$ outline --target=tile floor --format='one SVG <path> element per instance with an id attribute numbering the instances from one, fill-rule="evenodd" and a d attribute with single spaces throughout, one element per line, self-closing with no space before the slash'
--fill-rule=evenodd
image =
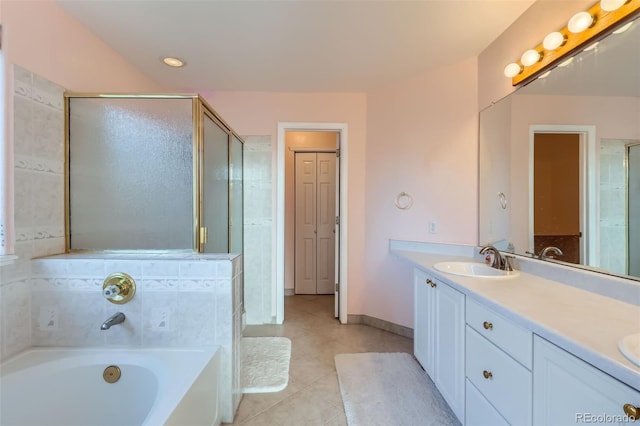
<path id="1" fill-rule="evenodd" d="M 334 317 L 333 296 L 314 296 L 298 295 L 285 297 L 285 321 L 283 325 L 270 325 L 246 326 L 243 336 L 285 336 L 292 340 L 292 348 L 288 386 L 282 392 L 244 395 L 234 419 L 234 425 L 294 426 L 347 425 L 333 356 L 340 353 L 375 352 L 413 352 L 413 340 L 364 325 L 341 325 Z"/>

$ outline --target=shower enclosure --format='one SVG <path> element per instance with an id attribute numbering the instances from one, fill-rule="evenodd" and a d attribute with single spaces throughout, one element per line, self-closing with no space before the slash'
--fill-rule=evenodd
<path id="1" fill-rule="evenodd" d="M 66 251 L 89 250 L 174 250 L 208 253 L 242 253 L 243 237 L 242 227 L 243 211 L 243 141 L 227 123 L 198 95 L 69 94 L 65 95 L 66 121 Z"/>

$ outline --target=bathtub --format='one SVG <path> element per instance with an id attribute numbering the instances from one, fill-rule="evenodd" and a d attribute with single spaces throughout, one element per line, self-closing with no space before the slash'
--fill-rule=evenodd
<path id="1" fill-rule="evenodd" d="M 220 351 L 213 348 L 175 349 L 103 349 L 99 348 L 83 349 L 46 348 L 29 350 L 8 360 L 0 366 L 0 426 L 22 425 L 111 426 L 138 425 L 218 425 L 220 421 L 218 398 L 218 376 L 220 369 Z M 104 368 L 113 365 L 118 366 L 121 372 L 119 381 L 108 383 L 103 377 Z"/>

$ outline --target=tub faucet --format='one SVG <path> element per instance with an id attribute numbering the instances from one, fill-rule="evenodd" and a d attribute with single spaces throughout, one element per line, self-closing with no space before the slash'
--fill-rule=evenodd
<path id="1" fill-rule="evenodd" d="M 493 253 L 493 261 L 491 265 L 494 268 L 501 270 L 505 270 L 505 262 L 500 253 L 494 246 L 489 245 L 481 248 L 478 254 L 484 255 L 488 253 Z"/>
<path id="2" fill-rule="evenodd" d="M 103 323 L 102 324 L 100 328 L 102 330 L 107 330 L 111 328 L 111 326 L 122 323 L 125 321 L 125 317 L 124 313 L 120 312 L 118 312 L 110 317 Z"/>

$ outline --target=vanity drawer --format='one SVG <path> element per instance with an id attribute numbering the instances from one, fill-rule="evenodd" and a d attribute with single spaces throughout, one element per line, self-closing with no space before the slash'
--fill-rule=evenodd
<path id="1" fill-rule="evenodd" d="M 531 424 L 532 418 L 532 373 L 470 327 L 466 326 L 466 375 L 469 380 L 510 424 L 524 425 Z"/>
<path id="2" fill-rule="evenodd" d="M 501 348 L 519 362 L 529 369 L 532 369 L 532 359 L 533 347 L 532 349 L 533 334 L 529 331 L 478 303 L 470 298 L 467 298 L 466 309 L 466 321 L 469 326 Z"/>

